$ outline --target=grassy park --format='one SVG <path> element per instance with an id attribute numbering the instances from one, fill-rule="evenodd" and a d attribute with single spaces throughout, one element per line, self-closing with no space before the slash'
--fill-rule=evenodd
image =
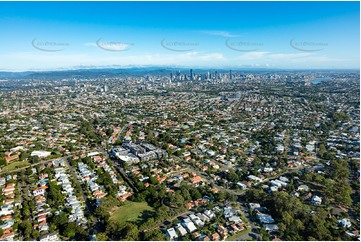
<path id="1" fill-rule="evenodd" d="M 143 211 L 148 210 L 152 211 L 154 209 L 145 202 L 134 202 L 126 201 L 124 205 L 118 208 L 114 211 L 112 213 L 110 219 L 116 221 L 121 224 L 127 221 L 134 221 L 138 220 Z"/>
<path id="2" fill-rule="evenodd" d="M 29 161 L 17 161 L 19 162 L 15 162 L 8 165 L 2 168 L 2 171 L 5 172 L 11 171 L 16 169 L 21 168 L 30 164 Z"/>

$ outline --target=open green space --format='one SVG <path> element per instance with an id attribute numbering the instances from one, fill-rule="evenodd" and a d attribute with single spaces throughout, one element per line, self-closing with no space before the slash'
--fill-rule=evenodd
<path id="1" fill-rule="evenodd" d="M 18 161 L 20 162 L 15 162 L 3 167 L 2 170 L 3 171 L 10 171 L 14 170 L 18 168 L 21 168 L 30 164 L 29 161 Z"/>
<path id="2" fill-rule="evenodd" d="M 233 235 L 226 238 L 228 239 L 225 240 L 230 241 L 234 241 L 238 238 L 242 236 L 251 232 L 251 228 L 247 228 L 247 229 Z"/>
<path id="3" fill-rule="evenodd" d="M 127 221 L 135 221 L 139 219 L 139 217 L 142 213 L 142 212 L 147 210 L 151 211 L 154 209 L 145 202 L 134 202 L 126 201 L 124 205 L 112 212 L 110 219 L 116 221 L 121 224 Z"/>

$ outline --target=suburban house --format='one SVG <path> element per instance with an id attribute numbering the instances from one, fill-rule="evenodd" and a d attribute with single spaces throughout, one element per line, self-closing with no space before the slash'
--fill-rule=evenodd
<path id="1" fill-rule="evenodd" d="M 167 229 L 166 233 L 167 235 L 170 239 L 171 240 L 178 238 L 178 236 L 174 228 L 169 228 L 171 229 Z"/>
<path id="2" fill-rule="evenodd" d="M 49 233 L 41 236 L 39 238 L 40 241 L 58 241 L 60 240 L 56 232 L 51 232 L 53 233 Z"/>
<path id="3" fill-rule="evenodd" d="M 178 224 L 175 228 L 177 229 L 181 236 L 183 236 L 187 234 L 187 232 L 185 228 L 180 224 Z"/>
<path id="4" fill-rule="evenodd" d="M 13 154 L 9 152 L 5 152 L 5 158 L 4 158 L 7 164 L 8 164 L 13 161 L 16 160 L 20 159 L 19 158 L 20 153 L 18 152 Z"/>
<path id="5" fill-rule="evenodd" d="M 316 195 L 314 196 L 312 196 L 311 201 L 312 204 L 315 205 L 321 205 L 322 201 L 322 198 Z"/>
<path id="6" fill-rule="evenodd" d="M 197 229 L 192 221 L 188 218 L 184 219 L 182 224 L 186 229 L 189 233 L 191 233 L 197 230 Z"/>

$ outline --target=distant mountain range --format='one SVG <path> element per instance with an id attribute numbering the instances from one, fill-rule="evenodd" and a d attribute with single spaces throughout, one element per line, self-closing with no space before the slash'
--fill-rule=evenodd
<path id="1" fill-rule="evenodd" d="M 166 69 L 154 68 L 87 68 L 85 69 L 63 70 L 41 71 L 12 72 L 0 72 L 0 78 L 4 78 L 17 79 L 17 78 L 24 79 L 45 79 L 52 78 L 56 79 L 69 78 L 94 78 L 106 76 L 107 77 L 112 77 L 117 76 L 121 74 L 125 75 L 140 74 L 146 72 L 152 73 L 153 72 L 158 72 L 167 71 Z"/>
<path id="2" fill-rule="evenodd" d="M 86 78 L 109 77 L 113 77 L 121 75 L 130 76 L 158 75 L 168 75 L 172 72 L 174 73 L 179 70 L 183 73 L 189 74 L 189 70 L 192 68 L 188 68 L 180 67 L 182 68 L 168 67 L 141 67 L 119 68 L 89 68 L 69 70 L 40 71 L 11 72 L 8 71 L 0 72 L 0 79 L 41 79 L 46 79 L 51 78 L 55 79 L 70 78 Z M 210 72 L 219 71 L 229 71 L 229 69 L 201 68 L 194 68 L 192 73 L 203 73 L 207 71 L 212 71 Z M 255 70 L 254 68 L 246 68 L 249 70 Z M 242 70 L 247 70 L 243 68 Z M 262 69 L 255 69 L 260 70 Z"/>
<path id="3" fill-rule="evenodd" d="M 278 72 L 287 71 L 285 72 L 294 71 L 304 71 L 308 72 L 315 71 L 328 71 L 326 70 L 287 70 L 271 68 L 254 68 L 256 67 L 248 68 L 250 67 L 244 68 L 239 67 L 237 68 L 209 68 L 171 67 L 161 67 L 153 66 L 151 67 L 133 67 L 111 68 L 107 68 L 93 67 L 89 68 L 69 69 L 62 70 L 42 71 L 28 71 L 20 72 L 0 71 L 0 79 L 52 79 L 75 78 L 88 78 L 111 77 L 115 77 L 120 75 L 127 76 L 134 76 L 157 75 L 169 75 L 172 71 L 174 75 L 178 69 L 182 73 L 189 74 L 189 70 L 193 68 L 193 73 L 204 73 L 208 71 L 214 73 L 215 71 L 222 72 L 229 72 L 229 70 L 235 71 L 250 72 L 261 72 L 265 71 L 272 72 L 276 71 Z M 343 71 L 341 70 L 331 70 L 334 71 Z"/>

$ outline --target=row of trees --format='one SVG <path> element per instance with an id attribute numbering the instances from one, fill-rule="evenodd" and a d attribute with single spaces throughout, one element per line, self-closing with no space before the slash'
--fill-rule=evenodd
<path id="1" fill-rule="evenodd" d="M 352 191 L 351 187 L 349 183 L 349 167 L 347 159 L 335 159 L 331 161 L 330 165 L 327 170 L 327 177 L 324 182 L 325 189 L 324 187 L 324 192 L 326 196 L 334 200 L 335 203 L 343 205 L 350 206 L 352 202 L 351 195 Z"/>

